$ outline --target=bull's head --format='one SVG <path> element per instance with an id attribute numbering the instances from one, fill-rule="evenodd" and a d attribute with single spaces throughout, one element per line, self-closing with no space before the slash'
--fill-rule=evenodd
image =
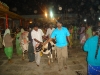
<path id="1" fill-rule="evenodd" d="M 52 48 L 52 46 L 53 48 L 55 44 L 51 41 L 52 42 L 47 43 L 46 45 L 42 47 L 43 52 L 45 52 L 47 50 L 51 50 Z"/>
<path id="2" fill-rule="evenodd" d="M 38 44 L 35 48 L 36 52 L 38 52 L 42 50 L 43 45 L 42 44 Z"/>
<path id="3" fill-rule="evenodd" d="M 42 51 L 43 52 L 47 52 L 45 51 L 50 50 L 55 46 L 54 42 L 51 41 L 44 46 L 41 44 L 37 44 L 35 48 L 36 52 Z"/>
<path id="4" fill-rule="evenodd" d="M 56 45 L 51 41 L 50 42 L 43 46 L 41 51 L 42 51 L 43 54 L 48 54 L 53 52 L 51 51 L 55 49 L 52 48 Z"/>

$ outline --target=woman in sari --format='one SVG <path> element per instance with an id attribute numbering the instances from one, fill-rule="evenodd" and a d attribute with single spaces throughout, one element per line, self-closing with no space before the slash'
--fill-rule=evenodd
<path id="1" fill-rule="evenodd" d="M 12 61 L 11 62 L 13 51 L 13 42 L 12 44 L 13 39 L 10 34 L 10 30 L 8 29 L 6 29 L 4 34 L 3 39 L 4 51 L 8 59 L 8 62 L 11 63 Z"/>
<path id="2" fill-rule="evenodd" d="M 84 47 L 84 51 L 88 52 L 87 56 L 88 70 L 88 74 L 86 75 L 100 75 L 100 27 L 93 27 L 93 36 L 87 39 L 87 41 L 85 43 L 83 49 Z"/>
<path id="3" fill-rule="evenodd" d="M 19 37 L 20 39 L 21 33 L 19 29 L 17 29 L 16 32 L 16 47 L 17 55 L 22 55 L 22 52 L 20 42 Z"/>

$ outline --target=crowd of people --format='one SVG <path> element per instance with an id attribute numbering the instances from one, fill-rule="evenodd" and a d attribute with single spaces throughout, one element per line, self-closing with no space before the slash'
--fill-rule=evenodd
<path id="1" fill-rule="evenodd" d="M 37 45 L 44 42 L 44 41 L 48 39 L 55 28 L 54 28 L 52 23 L 50 23 L 49 22 L 48 27 L 47 29 L 43 27 L 40 27 L 37 23 L 33 23 L 35 24 L 30 25 L 28 29 L 24 29 L 23 27 L 16 28 L 16 31 L 13 38 L 12 38 L 10 29 L 8 28 L 6 29 L 3 35 L 3 37 L 0 35 L 1 36 L 0 41 L 1 46 L 0 48 L 3 48 L 3 44 L 4 46 L 5 53 L 8 59 L 8 62 L 11 63 L 12 61 L 13 49 L 16 49 L 16 54 L 19 56 L 23 54 L 23 49 L 24 51 L 26 50 L 28 51 L 28 55 L 29 61 L 30 62 L 36 61 L 37 66 L 41 65 L 40 64 L 40 60 L 41 56 L 40 57 L 40 52 L 36 52 L 35 48 L 36 46 Z M 13 45 L 15 44 L 16 46 Z M 14 41 L 16 42 L 13 42 Z"/>
<path id="2" fill-rule="evenodd" d="M 68 56 L 68 48 L 73 48 L 74 42 L 76 40 L 81 41 L 79 42 L 81 46 L 81 47 L 84 51 L 88 52 L 87 56 L 88 70 L 88 75 L 95 75 L 100 74 L 100 47 L 99 49 L 100 43 L 100 22 L 98 22 L 98 26 L 96 27 L 90 24 L 82 24 L 79 26 L 75 26 L 71 25 L 68 27 L 64 27 L 62 22 L 63 21 L 59 20 L 58 21 L 56 24 L 56 29 L 55 26 L 54 28 L 52 23 L 49 23 L 49 27 L 43 29 L 43 27 L 41 28 L 35 23 L 26 31 L 22 28 L 18 28 L 16 29 L 16 33 L 15 38 L 12 38 L 10 34 L 10 29 L 6 29 L 2 39 L 0 35 L 0 48 L 2 48 L 2 42 L 4 46 L 4 51 L 8 59 L 8 62 L 12 62 L 13 48 L 13 40 L 16 40 L 16 51 L 17 55 L 22 55 L 23 49 L 28 51 L 28 54 L 29 62 L 31 62 L 35 61 L 37 66 L 39 66 L 41 58 L 40 51 L 36 51 L 36 46 L 40 45 L 38 44 L 46 45 L 46 44 L 54 39 L 56 40 L 56 45 L 55 49 L 57 50 L 57 55 L 59 71 L 61 71 L 63 68 L 67 69 L 67 63 L 66 63 Z"/>

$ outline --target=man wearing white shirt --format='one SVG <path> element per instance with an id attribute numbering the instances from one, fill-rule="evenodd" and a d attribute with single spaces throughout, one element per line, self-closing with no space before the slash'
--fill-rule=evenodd
<path id="1" fill-rule="evenodd" d="M 46 36 L 50 37 L 52 33 L 55 28 L 54 29 L 51 23 L 50 24 L 48 30 L 47 28 Z"/>
<path id="2" fill-rule="evenodd" d="M 33 39 L 33 43 L 35 54 L 35 60 L 38 67 L 40 64 L 40 58 L 41 60 L 40 52 L 36 52 L 35 48 L 36 46 L 37 45 L 43 42 L 42 36 L 43 38 L 44 34 L 42 30 L 38 28 L 39 27 L 35 24 L 31 33 L 32 39 Z"/>

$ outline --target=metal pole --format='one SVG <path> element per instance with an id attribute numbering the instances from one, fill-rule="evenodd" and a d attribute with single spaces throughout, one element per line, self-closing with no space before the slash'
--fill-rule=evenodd
<path id="1" fill-rule="evenodd" d="M 8 27 L 8 15 L 6 13 L 6 30 Z"/>

